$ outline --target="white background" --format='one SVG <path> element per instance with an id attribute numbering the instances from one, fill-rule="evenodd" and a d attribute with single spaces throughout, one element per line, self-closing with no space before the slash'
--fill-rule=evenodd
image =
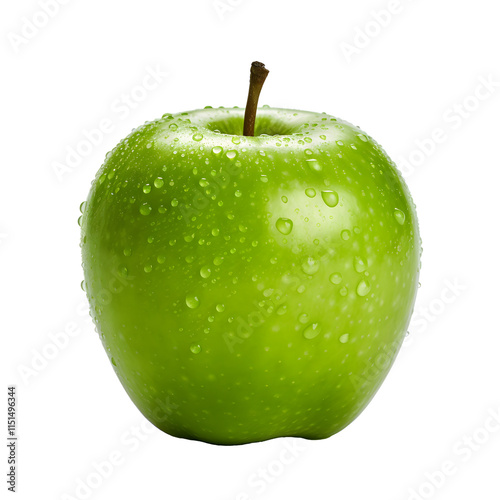
<path id="1" fill-rule="evenodd" d="M 500 295 L 498 220 L 500 87 L 498 7 L 494 1 L 366 0 L 356 2 L 271 0 L 174 1 L 60 0 L 49 20 L 36 0 L 3 2 L 1 9 L 1 106 L 0 259 L 1 309 L 3 408 L 8 384 L 17 384 L 19 451 L 18 499 L 55 499 L 84 498 L 77 485 L 90 480 L 92 488 L 87 498 L 226 499 L 240 498 L 378 500 L 500 498 L 500 422 L 493 426 L 491 414 L 500 419 L 500 345 L 497 313 Z M 107 151 L 136 126 L 162 115 L 206 106 L 244 106 L 250 61 L 262 60 L 271 71 L 261 97 L 261 104 L 326 112 L 355 123 L 380 142 L 403 171 L 417 206 L 424 248 L 421 284 L 411 332 L 386 382 L 365 412 L 342 433 L 320 442 L 283 438 L 246 446 L 220 447 L 177 439 L 150 428 L 121 388 L 87 315 L 86 297 L 80 288 L 79 208 Z M 80 163 L 58 176 L 53 168 L 105 118 L 113 125 Z M 121 460 L 108 477 L 96 476 L 95 464 L 120 454 Z M 137 90 L 150 68 L 165 74 L 153 90 Z M 286 444 L 297 447 L 293 463 L 282 464 L 279 457 Z M 53 335 L 65 331 L 66 345 L 54 353 Z M 120 104 L 124 94 L 140 96 L 141 102 Z M 438 473 L 446 461 L 453 472 L 445 477 Z M 254 481 L 266 471 L 271 481 Z M 28 376 L 20 374 L 24 366 L 35 370 Z M 6 465 L 6 447 L 0 459 Z M 143 425 L 138 438 L 132 434 Z"/>

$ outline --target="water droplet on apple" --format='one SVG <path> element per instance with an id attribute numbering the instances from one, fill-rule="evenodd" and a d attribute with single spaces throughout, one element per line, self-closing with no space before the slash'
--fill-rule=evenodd
<path id="1" fill-rule="evenodd" d="M 303 334 L 304 338 L 308 339 L 312 339 L 318 336 L 321 330 L 321 329 L 318 323 L 313 323 L 309 325 L 304 329 Z"/>
<path id="2" fill-rule="evenodd" d="M 276 314 L 282 316 L 280 315 L 284 315 L 287 311 L 287 307 L 286 305 L 282 305 L 276 310 Z"/>
<path id="3" fill-rule="evenodd" d="M 403 225 L 405 221 L 405 213 L 402 211 L 398 209 L 395 209 L 394 212 L 394 217 L 396 220 L 398 224 Z"/>
<path id="4" fill-rule="evenodd" d="M 170 130 L 175 131 L 179 128 L 178 127 L 177 124 L 173 123 L 169 125 Z"/>
<path id="5" fill-rule="evenodd" d="M 146 203 L 140 207 L 140 213 L 145 216 L 149 215 L 150 214 L 152 210 L 151 206 L 150 206 Z"/>
<path id="6" fill-rule="evenodd" d="M 204 266 L 200 269 L 200 273 L 201 277 L 206 278 L 208 278 L 211 274 L 211 270 L 208 266 Z"/>
<path id="7" fill-rule="evenodd" d="M 320 264 L 317 260 L 310 256 L 304 259 L 301 266 L 304 273 L 308 275 L 313 275 L 318 271 Z"/>
<path id="8" fill-rule="evenodd" d="M 221 231 L 217 228 L 213 228 L 215 229 L 212 229 L 211 234 L 214 236 L 218 236 L 220 232 Z"/>
<path id="9" fill-rule="evenodd" d="M 86 205 L 86 201 L 83 201 L 80 205 L 80 212 L 83 214 L 85 211 Z"/>
<path id="10" fill-rule="evenodd" d="M 330 275 L 329 279 L 332 284 L 340 284 L 342 281 L 342 276 L 340 273 L 336 272 Z"/>
<path id="11" fill-rule="evenodd" d="M 305 161 L 307 161 L 310 168 L 315 171 L 321 171 L 322 168 L 317 159 L 308 159 Z"/>
<path id="12" fill-rule="evenodd" d="M 293 223 L 290 219 L 286 218 L 279 218 L 276 222 L 276 227 L 278 231 L 284 235 L 286 235 L 290 234 L 293 228 Z"/>
<path id="13" fill-rule="evenodd" d="M 354 268 L 356 272 L 361 273 L 365 271 L 367 267 L 367 265 L 365 261 L 359 256 L 355 256 L 353 260 Z"/>
<path id="14" fill-rule="evenodd" d="M 186 297 L 185 301 L 187 306 L 192 309 L 193 309 L 197 308 L 200 304 L 199 298 L 194 294 L 188 294 Z"/>
<path id="15" fill-rule="evenodd" d="M 237 145 L 240 144 L 240 138 L 237 136 L 233 136 L 232 139 L 232 143 Z"/>
<path id="16" fill-rule="evenodd" d="M 116 362 L 112 356 L 111 358 L 111 363 L 115 366 L 117 366 Z"/>
<path id="17" fill-rule="evenodd" d="M 154 182 L 154 186 L 157 188 L 159 188 L 163 187 L 164 183 L 164 180 L 162 178 L 158 177 L 159 178 L 156 178 Z"/>
<path id="18" fill-rule="evenodd" d="M 313 153 L 314 152 L 310 149 L 305 149 L 304 152 L 306 155 L 312 155 Z"/>
<path id="19" fill-rule="evenodd" d="M 149 273 L 152 271 L 152 266 L 153 265 L 149 264 L 145 266 L 144 267 L 144 272 Z"/>
<path id="20" fill-rule="evenodd" d="M 339 292 L 341 296 L 345 297 L 346 295 L 347 297 L 348 291 L 347 286 L 346 288 L 345 286 L 341 288 Z"/>
<path id="21" fill-rule="evenodd" d="M 236 190 L 234 194 L 235 194 L 235 197 L 240 198 L 242 196 L 242 192 L 240 190 Z"/>
<path id="22" fill-rule="evenodd" d="M 337 192 L 329 190 L 326 190 L 321 192 L 321 196 L 324 202 L 327 206 L 332 208 L 338 205 L 339 199 Z"/>
<path id="23" fill-rule="evenodd" d="M 85 290 L 85 283 L 84 279 L 81 283 L 81 288 L 84 292 Z"/>
<path id="24" fill-rule="evenodd" d="M 351 235 L 350 231 L 346 229 L 342 231 L 341 232 L 341 238 L 345 241 L 349 240 Z"/>
<path id="25" fill-rule="evenodd" d="M 226 152 L 226 157 L 230 159 L 234 159 L 237 155 L 237 154 L 236 150 L 230 150 Z"/>
<path id="26" fill-rule="evenodd" d="M 314 188 L 308 188 L 305 190 L 305 194 L 310 198 L 312 198 L 316 196 L 316 192 Z"/>
<path id="27" fill-rule="evenodd" d="M 369 293 L 371 289 L 371 285 L 370 284 L 366 279 L 362 279 L 358 284 L 356 289 L 356 293 L 361 297 L 365 296 Z"/>
<path id="28" fill-rule="evenodd" d="M 288 198 L 286 196 L 282 196 L 281 199 L 281 200 L 283 203 L 287 203 L 288 202 Z"/>
<path id="29" fill-rule="evenodd" d="M 151 185 L 147 184 L 143 186 L 143 191 L 146 195 L 147 194 L 151 192 Z"/>
<path id="30" fill-rule="evenodd" d="M 82 224 L 83 216 L 80 216 L 77 221 L 78 225 L 81 226 Z"/>
<path id="31" fill-rule="evenodd" d="M 190 349 L 190 351 L 194 354 L 199 354 L 201 351 L 201 346 L 198 344 L 191 344 Z"/>
<path id="32" fill-rule="evenodd" d="M 221 312 L 220 313 L 224 311 L 225 309 L 225 305 L 223 304 L 217 304 L 216 307 L 217 312 Z"/>
<path id="33" fill-rule="evenodd" d="M 340 342 L 345 344 L 346 343 L 349 341 L 349 337 L 350 337 L 349 333 L 347 333 L 340 336 L 339 339 Z"/>
<path id="34" fill-rule="evenodd" d="M 159 264 L 163 264 L 165 262 L 166 258 L 164 255 L 158 255 L 157 257 L 157 261 Z"/>
<path id="35" fill-rule="evenodd" d="M 307 323 L 309 319 L 309 315 L 307 313 L 303 313 L 298 316 L 298 320 L 301 324 L 305 324 Z"/>
<path id="36" fill-rule="evenodd" d="M 221 153 L 223 150 L 223 148 L 219 146 L 216 146 L 212 148 L 212 152 L 217 155 Z"/>
<path id="37" fill-rule="evenodd" d="M 192 138 L 195 141 L 201 141 L 203 139 L 203 135 L 199 133 L 197 133 L 193 135 Z"/>
<path id="38" fill-rule="evenodd" d="M 126 256 L 130 256 L 132 252 L 131 249 L 132 248 L 126 248 L 123 250 L 123 254 Z"/>

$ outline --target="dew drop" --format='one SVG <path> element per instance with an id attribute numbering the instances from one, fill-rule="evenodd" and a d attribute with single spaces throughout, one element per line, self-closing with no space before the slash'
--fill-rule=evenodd
<path id="1" fill-rule="evenodd" d="M 340 273 L 336 272 L 337 273 L 332 273 L 329 278 L 330 282 L 333 284 L 340 284 L 342 281 L 342 276 Z"/>
<path id="2" fill-rule="evenodd" d="M 147 194 L 151 192 L 151 185 L 147 184 L 143 186 L 143 191 L 146 195 Z"/>
<path id="3" fill-rule="evenodd" d="M 237 153 L 235 150 L 230 150 L 226 152 L 226 157 L 230 159 L 234 159 L 236 157 Z"/>
<path id="4" fill-rule="evenodd" d="M 306 155 L 312 155 L 313 153 L 314 152 L 310 149 L 305 149 L 304 151 Z"/>
<path id="5" fill-rule="evenodd" d="M 305 160 L 307 161 L 310 168 L 315 171 L 321 171 L 322 169 L 322 168 L 317 159 L 309 159 Z"/>
<path id="6" fill-rule="evenodd" d="M 309 319 L 309 315 L 307 313 L 303 313 L 299 315 L 298 320 L 301 324 L 305 324 L 307 323 Z"/>
<path id="7" fill-rule="evenodd" d="M 354 268 L 356 272 L 361 273 L 365 271 L 367 267 L 367 265 L 365 261 L 359 256 L 355 256 L 353 260 Z"/>
<path id="8" fill-rule="evenodd" d="M 232 139 L 232 143 L 237 145 L 240 144 L 240 138 L 237 136 L 233 136 Z"/>
<path id="9" fill-rule="evenodd" d="M 283 203 L 287 203 L 288 202 L 288 198 L 286 196 L 282 196 L 281 199 L 281 200 Z"/>
<path id="10" fill-rule="evenodd" d="M 316 192 L 314 188 L 308 188 L 305 190 L 305 194 L 310 198 L 312 198 L 316 196 Z"/>
<path id="11" fill-rule="evenodd" d="M 320 265 L 319 262 L 312 257 L 310 256 L 304 259 L 301 266 L 304 273 L 308 275 L 314 275 L 318 270 Z"/>
<path id="12" fill-rule="evenodd" d="M 217 228 L 213 228 L 215 229 L 212 229 L 211 234 L 214 236 L 218 236 L 220 232 L 221 231 Z"/>
<path id="13" fill-rule="evenodd" d="M 191 344 L 190 349 L 190 351 L 194 354 L 199 354 L 201 351 L 201 346 L 198 344 Z"/>
<path id="14" fill-rule="evenodd" d="M 164 255 L 158 255 L 157 257 L 157 261 L 159 264 L 163 264 L 165 262 L 166 258 Z"/>
<path id="15" fill-rule="evenodd" d="M 152 271 L 152 265 L 148 264 L 149 265 L 144 266 L 144 272 L 149 273 Z"/>
<path id="16" fill-rule="evenodd" d="M 339 341 L 344 344 L 348 342 L 349 340 L 350 335 L 347 332 L 339 337 Z"/>
<path id="17" fill-rule="evenodd" d="M 84 279 L 81 283 L 81 288 L 84 292 L 85 290 L 85 283 Z"/>
<path id="18" fill-rule="evenodd" d="M 341 238 L 345 241 L 349 240 L 351 235 L 350 231 L 346 229 L 342 231 L 341 232 Z"/>
<path id="19" fill-rule="evenodd" d="M 284 315 L 287 311 L 287 307 L 286 305 L 282 305 L 276 310 L 276 314 L 280 316 Z"/>
<path id="20" fill-rule="evenodd" d="M 211 274 L 211 270 L 208 266 L 204 266 L 200 269 L 200 273 L 201 277 L 206 278 L 208 278 Z"/>
<path id="21" fill-rule="evenodd" d="M 200 304 L 199 298 L 196 295 L 192 294 L 188 294 L 186 297 L 185 301 L 187 306 L 192 309 L 193 309 L 197 308 Z"/>
<path id="22" fill-rule="evenodd" d="M 369 293 L 371 289 L 371 285 L 370 284 L 367 280 L 363 279 L 358 283 L 356 290 L 356 293 L 361 297 L 365 296 Z"/>
<path id="23" fill-rule="evenodd" d="M 304 329 L 303 334 L 304 338 L 308 339 L 312 339 L 318 336 L 321 330 L 318 323 L 313 323 L 309 325 Z"/>
<path id="24" fill-rule="evenodd" d="M 286 235 L 290 234 L 293 228 L 293 223 L 290 219 L 286 218 L 279 218 L 276 222 L 276 227 L 281 234 Z"/>
<path id="25" fill-rule="evenodd" d="M 338 205 L 339 199 L 337 192 L 329 190 L 326 190 L 321 192 L 321 196 L 325 204 L 329 207 L 334 207 Z"/>
<path id="26" fill-rule="evenodd" d="M 159 188 L 163 187 L 164 183 L 164 180 L 162 178 L 158 177 L 154 182 L 154 186 L 157 188 Z"/>
<path id="27" fill-rule="evenodd" d="M 202 140 L 203 139 L 203 135 L 199 133 L 192 135 L 192 139 L 195 141 L 199 141 L 198 142 Z"/>
<path id="28" fill-rule="evenodd" d="M 80 212 L 83 214 L 85 211 L 86 205 L 86 201 L 83 201 L 80 205 Z"/>
<path id="29" fill-rule="evenodd" d="M 403 225 L 405 221 L 405 213 L 402 211 L 398 209 L 395 209 L 394 212 L 394 217 L 396 220 L 398 224 Z"/>
<path id="30" fill-rule="evenodd" d="M 212 152 L 217 155 L 221 153 L 223 150 L 223 148 L 219 146 L 216 146 L 212 148 Z"/>
<path id="31" fill-rule="evenodd" d="M 216 311 L 220 313 L 224 311 L 225 309 L 225 305 L 223 304 L 217 304 L 216 307 Z"/>
<path id="32" fill-rule="evenodd" d="M 143 204 L 140 208 L 140 213 L 145 216 L 149 215 L 151 213 L 152 209 L 148 204 Z"/>

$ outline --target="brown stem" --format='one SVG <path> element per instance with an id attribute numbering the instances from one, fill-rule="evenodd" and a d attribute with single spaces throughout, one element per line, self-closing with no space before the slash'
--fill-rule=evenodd
<path id="1" fill-rule="evenodd" d="M 243 136 L 254 136 L 254 131 L 257 108 L 259 96 L 264 83 L 269 72 L 263 63 L 256 61 L 252 63 L 250 73 L 250 81 L 248 97 L 245 111 L 243 131 Z"/>

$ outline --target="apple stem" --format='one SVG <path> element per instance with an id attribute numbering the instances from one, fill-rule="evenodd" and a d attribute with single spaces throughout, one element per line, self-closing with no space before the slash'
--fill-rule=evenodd
<path id="1" fill-rule="evenodd" d="M 269 72 L 263 63 L 256 61 L 251 63 L 250 76 L 250 82 L 247 102 L 244 116 L 243 135 L 246 136 L 254 136 L 254 131 L 258 100 L 264 83 Z"/>

